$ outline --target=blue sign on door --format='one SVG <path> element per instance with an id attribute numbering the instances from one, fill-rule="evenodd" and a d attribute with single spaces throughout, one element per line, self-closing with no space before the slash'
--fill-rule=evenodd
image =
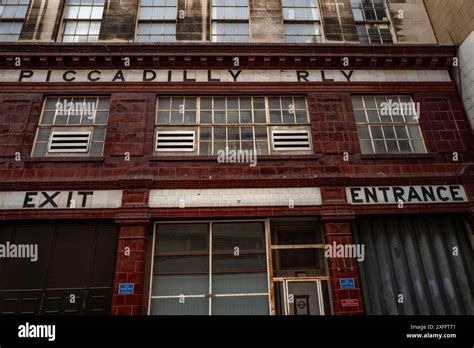
<path id="1" fill-rule="evenodd" d="M 120 283 L 119 285 L 119 289 L 118 294 L 123 295 L 129 295 L 134 293 L 134 284 L 126 283 Z"/>
<path id="2" fill-rule="evenodd" d="M 354 278 L 341 278 L 340 281 L 340 288 L 343 289 L 354 289 L 355 287 L 355 283 Z"/>

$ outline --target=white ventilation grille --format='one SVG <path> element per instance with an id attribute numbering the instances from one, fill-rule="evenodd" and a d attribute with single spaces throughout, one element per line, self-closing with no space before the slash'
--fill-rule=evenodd
<path id="1" fill-rule="evenodd" d="M 87 153 L 89 150 L 89 146 L 91 135 L 91 131 L 53 131 L 50 142 L 48 152 L 53 153 Z"/>
<path id="2" fill-rule="evenodd" d="M 306 151 L 311 150 L 309 130 L 273 130 L 272 135 L 273 151 Z"/>
<path id="3" fill-rule="evenodd" d="M 156 148 L 156 152 L 195 152 L 195 131 L 157 131 Z"/>

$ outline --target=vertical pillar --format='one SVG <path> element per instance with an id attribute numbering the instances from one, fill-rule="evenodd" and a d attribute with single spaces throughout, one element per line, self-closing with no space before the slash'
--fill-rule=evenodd
<path id="1" fill-rule="evenodd" d="M 137 221 L 122 223 L 120 227 L 117 245 L 115 265 L 112 304 L 112 315 L 140 315 L 142 306 L 144 288 L 145 262 L 145 256 L 147 240 L 148 221 Z M 123 294 L 119 294 L 119 288 L 122 283 L 122 289 L 127 289 L 131 293 Z M 133 291 L 129 290 L 133 287 Z"/>
<path id="2" fill-rule="evenodd" d="M 333 255 L 328 258 L 328 265 L 332 296 L 333 307 L 335 315 L 360 315 L 364 314 L 358 269 L 358 263 L 356 258 L 347 257 L 347 255 Z M 351 222 L 355 217 L 352 215 L 323 215 L 322 220 L 324 233 L 325 243 L 332 246 L 337 245 L 353 245 L 353 238 L 351 228 Z M 343 278 L 354 278 L 354 288 L 342 289 L 340 283 Z"/>

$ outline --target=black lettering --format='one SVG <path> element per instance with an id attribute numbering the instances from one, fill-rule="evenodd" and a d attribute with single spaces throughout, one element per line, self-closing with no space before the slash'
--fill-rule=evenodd
<path id="1" fill-rule="evenodd" d="M 31 78 L 33 75 L 34 74 L 32 70 L 23 70 L 20 72 L 19 81 L 17 82 L 22 82 L 23 80 L 23 78 Z"/>
<path id="2" fill-rule="evenodd" d="M 220 78 L 218 78 L 214 79 L 212 76 L 212 71 L 210 70 L 208 70 L 208 82 L 219 82 L 221 81 Z"/>
<path id="3" fill-rule="evenodd" d="M 36 206 L 30 202 L 34 199 L 32 198 L 38 194 L 38 192 L 26 192 L 23 205 L 23 208 L 33 208 Z"/>
<path id="4" fill-rule="evenodd" d="M 156 72 L 152 70 L 144 70 L 143 75 L 143 81 L 145 82 L 149 82 L 155 80 L 157 75 L 156 76 Z M 148 77 L 148 74 L 151 74 L 151 77 Z"/>
<path id="5" fill-rule="evenodd" d="M 118 70 L 113 79 L 112 82 L 115 82 L 117 80 L 122 80 L 120 81 L 125 82 L 125 80 L 122 70 Z"/>
<path id="6" fill-rule="evenodd" d="M 461 187 L 459 186 L 450 186 L 450 190 L 453 200 L 453 201 L 458 202 L 464 202 L 465 200 L 460 191 L 461 191 Z"/>
<path id="7" fill-rule="evenodd" d="M 377 195 L 376 188 L 370 188 L 366 187 L 365 189 L 364 187 L 364 192 L 367 203 L 370 203 L 371 199 L 374 203 L 378 203 L 378 199 Z"/>
<path id="8" fill-rule="evenodd" d="M 82 208 L 85 208 L 87 203 L 88 196 L 92 196 L 93 194 L 93 192 L 78 192 L 78 196 L 82 196 L 83 197 L 81 205 Z"/>
<path id="9" fill-rule="evenodd" d="M 445 187 L 441 186 L 436 189 L 436 192 L 439 199 L 444 202 L 449 201 L 449 197 L 446 197 L 442 195 L 441 191 L 443 191 L 445 192 L 449 190 Z"/>
<path id="10" fill-rule="evenodd" d="M 394 197 L 396 203 L 398 203 L 400 200 L 404 202 L 405 200 L 403 198 L 404 191 L 402 187 L 393 187 L 392 189 Z"/>
<path id="11" fill-rule="evenodd" d="M 436 201 L 435 194 L 433 190 L 433 187 L 429 186 L 431 187 L 423 187 L 421 188 L 423 197 L 423 200 L 426 202 L 430 201 L 434 202 Z"/>
<path id="12" fill-rule="evenodd" d="M 96 81 L 100 80 L 100 78 L 101 72 L 97 70 L 92 70 L 94 71 L 89 72 L 87 76 L 88 80 L 92 82 L 96 82 Z M 94 77 L 92 77 L 92 74 L 96 74 L 100 76 Z"/>
<path id="13" fill-rule="evenodd" d="M 325 75 L 325 71 L 321 71 L 322 81 L 325 82 L 334 82 L 334 79 L 327 79 Z"/>
<path id="14" fill-rule="evenodd" d="M 75 74 L 78 72 L 74 71 L 68 70 L 70 71 L 66 71 L 63 75 L 63 80 L 66 82 L 71 82 L 75 80 L 76 79 L 75 75 L 74 77 L 68 77 L 69 74 L 77 75 Z"/>
<path id="15" fill-rule="evenodd" d="M 67 208 L 70 208 L 71 207 L 72 199 L 73 192 L 71 190 L 68 194 L 67 204 Z"/>
<path id="16" fill-rule="evenodd" d="M 196 82 L 196 79 L 188 78 L 187 74 L 187 70 L 184 70 L 183 73 L 183 81 L 186 82 Z"/>
<path id="17" fill-rule="evenodd" d="M 242 72 L 242 70 L 238 70 L 237 73 L 235 73 L 231 70 L 229 70 L 230 75 L 233 77 L 234 82 L 237 82 L 238 77 L 239 77 Z"/>
<path id="18" fill-rule="evenodd" d="M 172 80 L 172 72 L 170 69 L 168 72 L 168 82 L 171 82 Z"/>
<path id="19" fill-rule="evenodd" d="M 51 75 L 52 71 L 50 70 L 48 70 L 46 80 L 46 82 L 49 82 L 50 80 Z"/>
<path id="20" fill-rule="evenodd" d="M 350 188 L 351 198 L 353 203 L 364 203 L 363 199 L 358 198 L 359 194 L 360 194 L 361 188 Z"/>
<path id="21" fill-rule="evenodd" d="M 388 203 L 389 202 L 388 195 L 389 194 L 387 194 L 390 189 L 390 187 L 380 187 L 379 189 L 383 194 L 384 198 L 384 202 Z"/>
<path id="22" fill-rule="evenodd" d="M 41 192 L 43 196 L 46 200 L 38 207 L 40 208 L 44 207 L 48 204 L 51 204 L 52 207 L 56 208 L 58 207 L 56 203 L 54 202 L 54 198 L 60 194 L 60 192 L 55 192 L 53 195 L 49 196 L 47 192 Z"/>
<path id="23" fill-rule="evenodd" d="M 348 73 L 347 75 L 345 71 L 341 71 L 341 72 L 346 78 L 348 82 L 351 82 L 351 78 L 354 72 L 355 71 L 350 71 L 349 74 Z"/>
<path id="24" fill-rule="evenodd" d="M 307 71 L 297 71 L 297 76 L 298 82 L 309 82 L 309 72 Z"/>
<path id="25" fill-rule="evenodd" d="M 422 202 L 422 200 L 420 196 L 418 194 L 415 188 L 411 186 L 409 190 L 408 201 L 413 201 L 415 199 L 419 201 L 420 202 Z"/>

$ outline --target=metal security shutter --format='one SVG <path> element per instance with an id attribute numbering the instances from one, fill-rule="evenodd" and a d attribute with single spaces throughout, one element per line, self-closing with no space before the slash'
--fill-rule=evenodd
<path id="1" fill-rule="evenodd" d="M 367 314 L 378 315 L 474 315 L 474 254 L 466 230 L 462 216 L 446 215 L 445 216 L 387 217 L 372 217 L 357 219 L 354 226 L 355 243 L 365 244 L 365 261 L 358 264 L 364 301 Z M 453 256 L 453 250 L 457 246 L 460 256 Z M 398 302 L 399 293 L 403 295 L 403 303 Z"/>
<path id="2" fill-rule="evenodd" d="M 89 315 L 96 314 L 109 315 L 111 306 L 113 273 L 114 269 L 117 228 L 113 223 L 98 223 L 70 222 L 59 224 L 37 223 L 0 224 L 0 243 L 38 244 L 38 261 L 33 263 L 26 259 L 0 259 L 0 314 L 56 314 Z M 74 295 L 74 301 L 70 301 L 71 295 Z"/>

